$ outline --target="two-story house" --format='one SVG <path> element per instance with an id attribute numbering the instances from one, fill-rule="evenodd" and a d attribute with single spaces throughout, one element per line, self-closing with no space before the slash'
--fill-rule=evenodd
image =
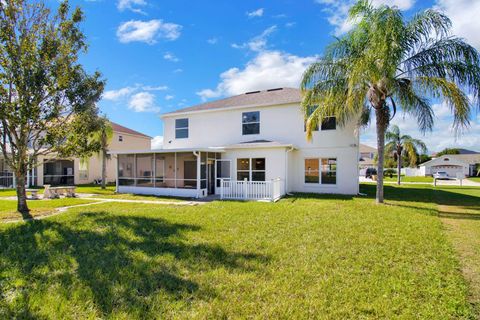
<path id="1" fill-rule="evenodd" d="M 326 118 L 313 134 L 313 141 L 306 141 L 304 117 L 300 109 L 301 95 L 297 88 L 278 88 L 264 91 L 255 91 L 182 109 L 161 115 L 164 122 L 164 148 L 160 150 L 141 150 L 133 152 L 118 152 L 118 171 L 117 192 L 194 197 L 202 197 L 213 194 L 232 199 L 259 199 L 274 200 L 289 192 L 358 194 L 358 152 L 359 138 L 354 121 L 343 127 L 337 125 L 334 117 Z"/>
<path id="2" fill-rule="evenodd" d="M 70 158 L 59 158 L 54 154 L 51 154 L 37 158 L 38 165 L 29 171 L 27 185 L 31 186 L 56 185 L 69 185 L 88 184 L 101 180 L 102 162 L 99 155 L 94 155 L 88 159 Z M 124 150 L 141 149 L 147 150 L 151 148 L 151 137 L 113 122 L 111 122 L 113 131 L 113 135 L 108 147 L 109 151 L 115 152 Z M 14 182 L 13 175 L 6 166 L 1 158 L 0 161 L 0 168 L 2 171 L 0 178 L 0 185 L 6 187 L 11 187 Z M 116 174 L 116 159 L 107 159 L 107 173 L 106 182 L 115 182 Z"/>

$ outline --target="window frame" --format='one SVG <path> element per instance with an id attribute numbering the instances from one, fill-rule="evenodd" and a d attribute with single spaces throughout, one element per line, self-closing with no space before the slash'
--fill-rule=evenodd
<path id="1" fill-rule="evenodd" d="M 333 187 L 338 185 L 338 157 L 334 156 L 328 157 L 305 157 L 303 163 L 304 161 L 304 185 L 309 186 L 322 186 L 326 187 L 331 186 Z M 306 175 L 305 174 L 307 170 L 305 164 L 306 160 L 318 160 L 318 166 L 319 164 L 318 173 L 319 182 L 306 182 L 305 179 Z M 335 183 L 324 183 L 323 180 L 322 175 L 327 172 L 334 172 L 335 174 Z M 322 160 L 327 160 L 327 162 L 330 160 L 335 160 L 335 170 L 332 170 L 324 171 Z"/>
<path id="2" fill-rule="evenodd" d="M 266 169 L 267 165 L 266 157 L 259 157 L 255 158 L 236 158 L 236 177 L 237 181 L 245 181 L 243 180 L 238 180 L 238 174 L 239 172 L 244 173 L 248 173 L 248 177 L 247 181 L 255 181 L 259 182 L 264 181 L 262 182 L 267 181 L 266 176 Z M 254 171 L 253 166 L 253 161 L 258 159 L 263 159 L 265 167 L 263 170 L 255 169 Z M 239 171 L 238 161 L 240 160 L 247 160 L 249 161 L 249 165 L 248 169 L 240 169 Z M 264 175 L 264 180 L 252 180 L 253 176 L 253 173 L 263 173 Z"/>
<path id="3" fill-rule="evenodd" d="M 179 119 L 175 119 L 175 139 L 188 139 L 189 137 L 189 118 L 177 118 Z M 186 120 L 186 127 L 181 127 L 177 126 L 180 120 Z M 178 134 L 179 131 L 185 131 L 186 129 L 186 136 L 184 137 L 180 137 Z"/>
<path id="4" fill-rule="evenodd" d="M 260 129 L 261 124 L 260 118 L 261 119 L 260 111 L 248 111 L 246 112 L 242 112 L 242 135 L 256 135 L 260 134 L 261 128 Z M 258 124 L 258 132 L 254 133 L 246 133 L 245 130 L 245 126 L 247 125 L 251 125 L 254 124 Z M 253 121 L 245 122 L 244 119 L 247 113 L 248 114 L 250 113 L 257 113 L 258 115 L 258 119 L 257 121 Z"/>

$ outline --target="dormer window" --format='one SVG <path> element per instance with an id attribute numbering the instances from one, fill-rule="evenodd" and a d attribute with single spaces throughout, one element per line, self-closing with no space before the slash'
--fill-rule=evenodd
<path id="1" fill-rule="evenodd" d="M 189 119 L 187 118 L 183 118 L 185 119 L 176 119 L 175 122 L 175 138 L 178 139 L 188 138 L 189 134 Z"/>
<path id="2" fill-rule="evenodd" d="M 260 113 L 259 111 L 255 111 L 253 112 L 246 112 L 242 113 L 242 134 L 245 135 L 259 134 L 260 132 Z"/>

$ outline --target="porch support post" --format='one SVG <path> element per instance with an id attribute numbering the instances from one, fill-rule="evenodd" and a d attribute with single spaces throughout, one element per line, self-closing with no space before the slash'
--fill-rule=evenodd
<path id="1" fill-rule="evenodd" d="M 197 152 L 199 153 L 193 153 L 196 155 L 197 159 L 197 176 L 196 180 L 197 197 L 200 197 L 201 181 L 201 152 Z"/>
<path id="2" fill-rule="evenodd" d="M 116 185 L 115 190 L 117 194 L 119 191 L 119 158 L 118 154 L 114 156 L 116 157 L 116 159 L 115 163 L 116 163 L 115 171 L 116 179 Z"/>
<path id="3" fill-rule="evenodd" d="M 178 153 L 174 152 L 174 187 L 177 188 L 177 154 Z"/>

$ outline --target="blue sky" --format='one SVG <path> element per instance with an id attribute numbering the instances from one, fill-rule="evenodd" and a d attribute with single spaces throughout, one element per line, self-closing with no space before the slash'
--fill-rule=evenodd
<path id="1" fill-rule="evenodd" d="M 89 71 L 99 70 L 107 80 L 107 87 L 100 105 L 101 109 L 111 120 L 158 138 L 156 142 L 161 141 L 162 125 L 159 114 L 206 101 L 252 90 L 284 86 L 297 86 L 303 70 L 319 55 L 335 35 L 340 36 L 352 26 L 344 19 L 352 0 L 211 1 L 95 0 L 78 0 L 70 2 L 74 6 L 81 6 L 87 16 L 83 28 L 88 38 L 89 53 L 82 57 L 82 62 Z M 474 13 L 480 11 L 480 0 L 433 0 L 429 1 L 413 0 L 374 0 L 374 3 L 392 3 L 404 10 L 407 17 L 417 10 L 435 6 L 449 14 L 454 22 L 454 31 L 480 49 L 479 22 Z M 438 112 L 437 126 L 434 133 L 422 137 L 410 119 L 399 116 L 394 121 L 407 133 L 418 136 L 426 141 L 431 151 L 444 147 L 456 145 L 480 151 L 480 133 L 479 116 L 475 114 L 471 129 L 456 141 L 449 127 L 452 122 L 447 109 L 440 101 L 435 107 Z M 362 141 L 374 145 L 373 127 L 362 131 Z"/>

